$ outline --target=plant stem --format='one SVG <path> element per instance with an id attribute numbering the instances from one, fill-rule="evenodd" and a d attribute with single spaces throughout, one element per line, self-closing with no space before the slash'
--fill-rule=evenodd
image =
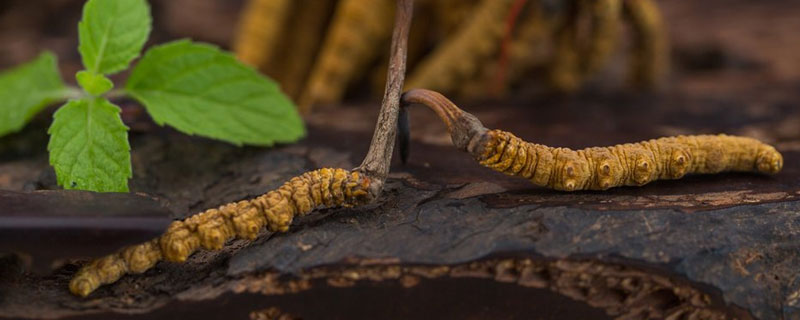
<path id="1" fill-rule="evenodd" d="M 120 98 L 127 96 L 126 90 L 122 89 L 114 89 L 103 95 L 110 100 Z"/>
<path id="2" fill-rule="evenodd" d="M 368 153 L 360 166 L 356 170 L 360 171 L 371 179 L 370 193 L 374 196 L 378 195 L 388 174 L 397 132 L 397 124 L 400 100 L 405 78 L 408 34 L 413 13 L 413 0 L 398 0 L 391 49 L 386 86 L 380 111 L 371 144 Z"/>
<path id="3" fill-rule="evenodd" d="M 72 86 L 67 86 L 64 90 L 59 93 L 57 97 L 59 99 L 67 100 L 72 99 L 79 99 L 85 96 L 85 92 L 80 88 Z"/>

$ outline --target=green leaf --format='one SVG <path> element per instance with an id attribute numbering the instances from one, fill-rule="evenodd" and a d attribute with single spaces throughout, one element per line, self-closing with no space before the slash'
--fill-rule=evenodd
<path id="1" fill-rule="evenodd" d="M 34 60 L 0 74 L 0 136 L 20 130 L 31 118 L 49 104 L 58 100 L 65 95 L 65 87 L 62 81 L 56 62 L 56 58 L 52 53 L 44 52 Z"/>
<path id="2" fill-rule="evenodd" d="M 293 142 L 304 135 L 304 127 L 294 105 L 279 89 L 277 84 L 242 64 L 231 55 L 209 45 L 192 43 L 186 39 L 151 48 L 133 70 L 125 90 L 144 105 L 158 125 L 168 124 L 183 132 L 223 140 L 236 144 L 271 145 L 275 142 Z"/>
<path id="3" fill-rule="evenodd" d="M 50 138 L 48 149 L 50 153 L 50 164 L 55 168 L 58 184 L 67 189 L 77 189 L 104 192 L 128 192 L 127 180 L 132 176 L 130 157 L 130 148 L 127 137 L 127 128 L 121 121 L 119 108 L 104 98 L 91 98 L 69 101 L 54 114 L 54 120 L 48 131 Z"/>
<path id="4" fill-rule="evenodd" d="M 151 18 L 149 6 L 145 0 L 90 0 L 84 5 L 82 19 L 79 24 L 79 49 L 85 68 L 93 73 L 106 74 L 112 74 L 127 68 L 130 62 L 139 55 L 151 29 Z"/>
<path id="5" fill-rule="evenodd" d="M 79 71 L 76 75 L 76 79 L 81 87 L 85 90 L 92 95 L 97 96 L 101 95 L 105 93 L 113 88 L 113 82 L 102 74 L 97 74 L 85 70 Z"/>

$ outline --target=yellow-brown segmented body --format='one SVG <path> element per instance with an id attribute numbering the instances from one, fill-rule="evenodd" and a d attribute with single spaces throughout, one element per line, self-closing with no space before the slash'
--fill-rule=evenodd
<path id="1" fill-rule="evenodd" d="M 624 17 L 630 22 L 633 35 L 633 45 L 631 53 L 631 81 L 636 85 L 648 87 L 657 86 L 666 76 L 669 65 L 668 44 L 666 29 L 656 3 L 651 0 L 622 0 Z"/>
<path id="2" fill-rule="evenodd" d="M 410 76 L 406 88 L 429 88 L 433 90 L 449 92 L 456 89 L 460 83 L 478 72 L 482 64 L 496 53 L 505 30 L 505 19 L 514 0 L 483 0 L 475 8 L 470 18 L 461 25 L 456 33 L 450 36 L 416 67 Z"/>
<path id="3" fill-rule="evenodd" d="M 753 172 L 772 174 L 779 172 L 783 165 L 783 158 L 775 148 L 752 138 L 726 135 L 697 135 L 668 137 L 607 147 L 595 147 L 578 150 L 550 147 L 524 141 L 510 133 L 500 130 L 487 130 L 476 117 L 460 109 L 442 95 L 431 90 L 415 89 L 403 94 L 401 101 L 404 107 L 417 102 L 433 109 L 446 125 L 455 146 L 470 153 L 481 164 L 496 171 L 525 178 L 537 185 L 564 191 L 589 190 L 601 190 L 621 186 L 640 186 L 659 179 L 678 179 L 687 174 L 707 174 L 728 171 Z M 402 132 L 400 154 L 405 157 L 404 145 L 408 138 L 408 132 Z M 402 128 L 407 128 L 407 123 L 400 123 Z"/>
<path id="4" fill-rule="evenodd" d="M 481 164 L 494 170 L 527 179 L 537 185 L 564 191 L 589 190 L 603 190 L 620 186 L 640 186 L 656 180 L 678 179 L 687 174 L 707 174 L 728 171 L 757 172 L 775 174 L 782 168 L 782 157 L 773 147 L 751 138 L 725 135 L 699 135 L 668 137 L 606 147 L 596 147 L 577 150 L 566 148 L 555 148 L 527 142 L 507 132 L 499 130 L 486 131 L 485 142 L 474 155 Z"/>
<path id="5" fill-rule="evenodd" d="M 125 274 L 132 273 L 141 273 L 151 268 L 160 260 L 183 262 L 198 249 L 219 250 L 232 238 L 254 240 L 264 227 L 273 232 L 286 232 L 294 217 L 304 215 L 318 207 L 351 206 L 368 202 L 371 196 L 369 192 L 370 179 L 355 171 L 327 168 L 307 172 L 290 180 L 277 189 L 251 200 L 245 200 L 228 204 L 196 214 L 180 221 L 173 222 L 162 236 L 145 243 L 124 248 L 118 252 L 93 261 L 82 267 L 70 282 L 70 291 L 75 295 L 86 296 L 101 285 L 113 283 Z"/>
<path id="6" fill-rule="evenodd" d="M 240 60 L 258 69 L 263 68 L 272 57 L 278 47 L 276 44 L 284 32 L 285 26 L 291 7 L 291 0 L 249 0 L 244 7 L 240 19 L 238 29 L 233 45 L 234 52 Z"/>
<path id="7" fill-rule="evenodd" d="M 357 76 L 364 71 L 370 62 L 377 58 L 382 44 L 390 38 L 392 15 L 394 11 L 394 1 L 388 0 L 341 0 L 338 4 L 330 29 L 327 35 L 300 100 L 299 106 L 302 112 L 307 113 L 313 103 L 328 103 L 340 100 L 350 82 Z"/>
<path id="8" fill-rule="evenodd" d="M 507 92 L 510 84 L 518 81 L 529 71 L 534 67 L 545 65 L 549 57 L 550 45 L 549 41 L 556 18 L 551 15 L 545 14 L 541 4 L 537 1 L 529 1 L 525 4 L 523 13 L 516 22 L 517 26 L 513 27 L 512 38 L 507 52 L 508 56 L 505 64 L 500 60 L 504 58 L 492 59 L 483 65 L 476 76 L 468 79 L 461 84 L 457 94 L 461 97 L 474 98 L 485 98 L 490 95 L 501 96 Z"/>
<path id="9" fill-rule="evenodd" d="M 335 5 L 335 1 L 329 0 L 294 0 L 291 19 L 286 28 L 291 31 L 282 39 L 282 45 L 281 56 L 269 65 L 277 69 L 271 72 L 287 94 L 295 99 L 299 98 L 301 92 L 307 79 L 319 48 L 322 44 L 327 24 L 331 15 L 331 11 Z"/>
<path id="10" fill-rule="evenodd" d="M 440 32 L 444 35 L 448 35 L 453 33 L 472 15 L 478 1 L 476 0 L 431 0 L 429 1 L 432 6 L 432 10 L 435 16 L 436 23 Z"/>
<path id="11" fill-rule="evenodd" d="M 579 22 L 581 15 L 582 6 L 580 6 L 578 1 L 568 3 L 562 19 L 553 36 L 554 46 L 554 51 L 549 71 L 550 83 L 555 90 L 566 92 L 575 91 L 582 83 L 584 77 L 580 67 L 581 61 L 579 43 Z"/>
<path id="12" fill-rule="evenodd" d="M 621 23 L 622 9 L 621 0 L 602 0 L 584 1 L 584 6 L 589 7 L 591 19 L 591 34 L 588 46 L 583 55 L 583 73 L 590 74 L 597 72 L 608 60 L 617 44 L 621 27 Z"/>

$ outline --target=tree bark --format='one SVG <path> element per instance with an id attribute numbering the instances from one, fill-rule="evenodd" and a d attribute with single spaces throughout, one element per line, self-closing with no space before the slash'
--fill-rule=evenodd
<path id="1" fill-rule="evenodd" d="M 595 95 L 569 100 L 542 99 L 525 103 L 462 105 L 490 126 L 511 130 L 527 140 L 574 148 L 634 141 L 668 134 L 721 132 L 754 135 L 776 144 L 785 156 L 785 170 L 773 177 L 750 174 L 727 174 L 698 176 L 606 191 L 565 193 L 542 189 L 484 168 L 450 145 L 445 129 L 431 112 L 411 112 L 413 155 L 406 166 L 395 162 L 383 193 L 374 204 L 359 208 L 322 210 L 296 222 L 287 234 L 264 234 L 255 242 L 235 241 L 221 251 L 196 253 L 186 264 L 161 263 L 146 274 L 127 276 L 83 299 L 69 295 L 66 284 L 77 267 L 71 263 L 43 277 L 20 271 L 20 259 L 3 258 L 1 315 L 16 317 L 106 316 L 115 312 L 132 313 L 141 318 L 160 318 L 191 311 L 204 316 L 223 314 L 263 316 L 274 306 L 291 315 L 312 318 L 324 316 L 366 318 L 395 309 L 397 298 L 408 308 L 396 312 L 395 318 L 443 314 L 460 310 L 489 317 L 520 316 L 558 306 L 559 314 L 643 317 L 683 313 L 716 317 L 792 318 L 798 315 L 800 228 L 800 150 L 800 129 L 786 136 L 774 127 L 799 126 L 800 110 L 785 110 L 778 104 L 748 103 L 750 92 L 735 103 L 675 95 L 656 102 L 645 96 Z M 227 202 L 259 195 L 303 171 L 323 166 L 352 167 L 366 151 L 375 109 L 365 105 L 338 108 L 311 117 L 309 137 L 299 144 L 272 149 L 238 148 L 165 129 L 133 137 L 134 176 L 132 190 L 158 198 L 179 217 Z M 20 180 L 42 188 L 57 189 L 47 167 L 35 158 L 0 165 L 0 177 L 10 189 Z M 346 306 L 364 306 L 358 301 L 373 301 L 353 315 Z M 726 114 L 724 122 L 704 114 Z M 311 300 L 329 308 L 307 308 Z M 769 96 L 789 91 L 777 87 Z"/>

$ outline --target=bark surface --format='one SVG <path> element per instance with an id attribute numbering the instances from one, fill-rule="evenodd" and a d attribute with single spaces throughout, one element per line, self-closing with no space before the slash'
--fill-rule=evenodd
<path id="1" fill-rule="evenodd" d="M 531 186 L 529 182 L 488 170 L 451 145 L 449 136 L 434 114 L 420 108 L 411 112 L 411 159 L 406 166 L 395 160 L 382 196 L 372 206 L 322 210 L 298 220 L 286 234 L 263 233 L 255 242 L 236 240 L 220 251 L 196 253 L 185 264 L 162 263 L 142 275 L 127 276 L 83 299 L 69 294 L 67 283 L 83 260 L 68 261 L 50 274 L 29 273 L 25 256 L 0 254 L 0 316 L 63 318 L 128 318 L 219 317 L 266 319 L 280 316 L 309 318 L 449 317 L 508 318 L 580 318 L 694 315 L 706 318 L 800 319 L 800 157 L 800 49 L 796 37 L 800 5 L 790 1 L 763 2 L 718 0 L 663 2 L 665 20 L 669 21 L 675 61 L 672 87 L 655 95 L 631 95 L 607 86 L 623 75 L 612 68 L 600 74 L 587 91 L 571 98 L 524 95 L 504 101 L 455 101 L 489 127 L 505 129 L 530 142 L 575 148 L 631 142 L 671 135 L 728 133 L 753 137 L 774 145 L 784 155 L 785 169 L 774 177 L 740 173 L 698 176 L 612 190 L 565 193 Z M 377 117 L 378 103 L 351 104 L 320 110 L 309 118 L 309 136 L 298 144 L 268 149 L 235 147 L 158 128 L 131 102 L 119 101 L 131 133 L 134 175 L 129 187 L 181 218 L 229 202 L 255 197 L 310 169 L 325 167 L 354 168 L 364 159 Z M 50 115 L 43 114 L 22 132 L 0 140 L 0 189 L 24 193 L 36 190 L 59 193 L 45 150 Z M 52 34 L 34 42 L 34 35 L 0 27 L 0 38 L 10 39 L 24 33 L 27 40 L 2 49 L 18 53 L 0 56 L 3 68 L 33 55 L 42 47 L 55 48 L 69 77 L 79 66 L 73 42 Z M 80 10 L 75 1 L 74 16 L 61 22 L 65 30 L 73 28 Z M 206 19 L 184 19 L 217 24 L 217 12 L 210 10 Z M 196 0 L 153 3 L 201 3 Z M 159 34 L 157 42 L 175 35 Z M 202 39 L 225 41 L 225 36 Z M 233 30 L 220 27 L 191 29 Z"/>

